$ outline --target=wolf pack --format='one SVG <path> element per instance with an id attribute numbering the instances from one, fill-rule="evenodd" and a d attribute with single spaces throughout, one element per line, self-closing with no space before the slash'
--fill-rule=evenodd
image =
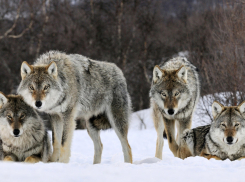
<path id="1" fill-rule="evenodd" d="M 50 51 L 40 56 L 32 65 L 24 61 L 21 66 L 20 71 L 22 79 L 15 95 L 6 95 L 0 92 L 0 160 L 32 163 L 43 162 L 55 162 L 68 163 L 71 155 L 71 146 L 73 134 L 76 126 L 76 118 L 83 118 L 86 122 L 87 131 L 94 144 L 94 155 L 93 164 L 101 163 L 103 145 L 100 138 L 100 131 L 113 128 L 121 143 L 125 162 L 133 163 L 132 151 L 128 141 L 128 131 L 132 109 L 130 96 L 128 92 L 126 80 L 122 72 L 115 64 L 101 61 L 96 61 L 78 54 L 68 54 L 57 51 Z M 213 119 L 212 124 L 191 129 L 193 113 L 200 97 L 200 83 L 197 68 L 184 57 L 175 57 L 162 64 L 154 66 L 152 83 L 150 91 L 150 99 L 153 119 L 157 135 L 155 158 L 162 159 L 164 136 L 168 141 L 169 147 L 175 157 L 183 159 L 192 156 L 200 156 L 211 159 L 223 160 L 227 159 L 234 160 L 245 158 L 245 101 L 237 106 L 225 106 L 215 100 L 212 106 Z M 42 119 L 38 113 L 43 112 L 49 115 L 52 131 L 52 142 Z"/>

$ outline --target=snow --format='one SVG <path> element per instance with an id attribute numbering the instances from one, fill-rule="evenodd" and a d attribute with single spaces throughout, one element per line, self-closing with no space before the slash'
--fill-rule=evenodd
<path id="1" fill-rule="evenodd" d="M 123 155 L 120 141 L 113 130 L 101 131 L 101 138 L 103 145 L 102 164 L 93 165 L 93 143 L 88 135 L 86 130 L 76 130 L 74 134 L 71 152 L 71 158 L 69 164 L 53 163 L 46 164 L 42 163 L 32 164 L 0 162 L 0 179 L 4 182 L 11 182 L 15 181 L 22 182 L 80 182 L 130 182 L 173 181 L 196 181 L 200 182 L 215 181 L 229 182 L 244 181 L 245 173 L 245 160 L 231 162 L 230 160 L 218 161 L 213 159 L 209 160 L 201 157 L 190 157 L 184 160 L 174 157 L 168 147 L 167 140 L 164 141 L 163 160 L 155 158 L 156 138 L 156 132 L 151 117 L 151 110 L 147 109 L 132 114 L 132 121 L 128 135 L 129 143 L 132 149 L 134 164 L 128 164 L 123 162 Z M 202 109 L 197 109 L 193 118 L 193 126 L 200 125 L 199 119 L 203 118 L 200 113 Z M 141 122 L 139 118 L 143 119 L 145 125 L 140 124 Z M 203 106 L 202 102 L 199 107 Z"/>
<path id="2" fill-rule="evenodd" d="M 2 181 L 7 182 L 17 181 L 20 182 L 52 182 L 56 181 L 63 182 L 71 181 L 74 182 L 78 181 L 87 182 L 132 182 L 138 181 L 142 182 L 157 181 L 196 181 L 200 182 L 209 180 L 214 181 L 244 181 L 245 160 L 232 162 L 228 160 L 224 161 L 209 160 L 199 157 L 191 157 L 183 160 L 173 157 L 173 156 L 168 147 L 166 139 L 165 141 L 163 153 L 163 160 L 160 160 L 154 157 L 155 151 L 156 133 L 154 129 L 140 130 L 130 129 L 128 138 L 133 152 L 134 164 L 127 164 L 123 162 L 123 155 L 119 140 L 113 130 L 101 132 L 101 138 L 104 147 L 101 164 L 93 165 L 93 143 L 86 131 L 75 131 L 72 146 L 72 156 L 69 164 L 53 163 L 46 164 L 42 163 L 32 164 L 14 163 L 0 162 L 0 173 Z"/>

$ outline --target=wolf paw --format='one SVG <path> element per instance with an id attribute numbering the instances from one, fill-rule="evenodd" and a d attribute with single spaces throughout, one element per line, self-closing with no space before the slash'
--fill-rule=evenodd
<path id="1" fill-rule="evenodd" d="M 59 157 L 60 156 L 56 155 L 53 154 L 50 158 L 49 162 L 59 162 Z"/>
<path id="2" fill-rule="evenodd" d="M 26 158 L 24 162 L 29 163 L 36 163 L 41 161 L 42 160 L 38 157 L 34 156 L 30 156 Z"/>
<path id="3" fill-rule="evenodd" d="M 3 160 L 3 161 L 14 162 L 14 159 L 10 156 L 6 156 Z"/>

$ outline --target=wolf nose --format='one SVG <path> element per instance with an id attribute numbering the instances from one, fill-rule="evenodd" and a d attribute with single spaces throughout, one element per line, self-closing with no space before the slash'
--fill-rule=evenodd
<path id="1" fill-rule="evenodd" d="M 19 135 L 20 131 L 19 129 L 14 129 L 13 132 L 14 135 L 17 136 Z"/>
<path id="2" fill-rule="evenodd" d="M 174 110 L 173 109 L 169 109 L 168 112 L 169 115 L 173 115 L 174 114 Z"/>
<path id="3" fill-rule="evenodd" d="M 232 144 L 233 140 L 233 137 L 229 136 L 228 136 L 226 140 L 227 140 L 228 144 Z"/>
<path id="4" fill-rule="evenodd" d="M 37 106 L 35 107 L 39 107 L 38 108 L 42 106 L 42 102 L 40 101 L 36 101 L 35 105 Z"/>

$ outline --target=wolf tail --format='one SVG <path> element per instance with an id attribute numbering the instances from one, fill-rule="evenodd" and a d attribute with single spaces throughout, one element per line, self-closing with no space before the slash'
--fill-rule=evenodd
<path id="1" fill-rule="evenodd" d="M 166 139 L 167 139 L 167 135 L 165 129 L 163 132 L 163 138 Z"/>

